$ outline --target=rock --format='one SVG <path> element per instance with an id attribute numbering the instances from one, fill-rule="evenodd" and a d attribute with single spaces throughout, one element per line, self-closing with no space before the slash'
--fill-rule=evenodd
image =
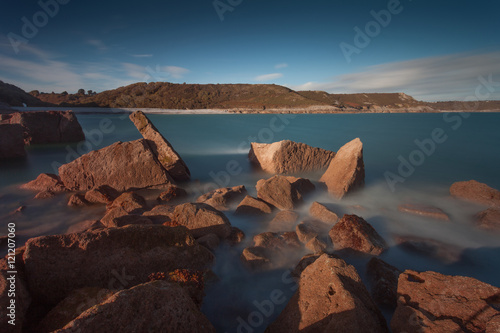
<path id="1" fill-rule="evenodd" d="M 238 200 L 245 196 L 247 192 L 244 185 L 231 187 L 220 188 L 205 194 L 201 196 L 197 199 L 197 202 L 202 203 L 208 204 L 216 209 L 221 211 L 225 211 L 229 210 L 228 205 L 236 200 Z"/>
<path id="2" fill-rule="evenodd" d="M 220 240 L 218 236 L 214 234 L 207 234 L 197 239 L 198 243 L 203 246 L 212 251 L 213 251 L 219 246 L 220 242 Z"/>
<path id="3" fill-rule="evenodd" d="M 309 212 L 310 216 L 322 222 L 327 223 L 332 225 L 336 223 L 338 221 L 338 217 L 335 213 L 330 210 L 325 206 L 317 202 L 313 202 L 309 210 Z"/>
<path id="4" fill-rule="evenodd" d="M 196 239 L 207 234 L 213 233 L 223 240 L 231 234 L 231 224 L 225 215 L 221 212 L 206 204 L 200 203 L 188 203 L 176 206 L 173 215 L 172 220 L 188 228 Z"/>
<path id="5" fill-rule="evenodd" d="M 20 186 L 20 188 L 37 192 L 50 191 L 54 193 L 58 193 L 66 191 L 66 189 L 60 178 L 54 174 L 50 174 L 42 173 L 34 180 Z"/>
<path id="6" fill-rule="evenodd" d="M 54 197 L 57 195 L 54 192 L 50 191 L 42 191 L 35 195 L 34 199 L 41 199 L 41 200 L 45 199 L 49 199 Z"/>
<path id="7" fill-rule="evenodd" d="M 272 213 L 272 208 L 269 204 L 262 200 L 247 195 L 239 204 L 236 209 L 235 212 L 236 215 L 263 215 Z"/>
<path id="8" fill-rule="evenodd" d="M 295 230 L 296 223 L 299 217 L 299 214 L 293 211 L 288 210 L 284 210 L 277 213 L 273 219 L 269 224 L 268 231 L 273 232 L 279 232 L 290 231 Z"/>
<path id="9" fill-rule="evenodd" d="M 9 119 L 3 119 L 3 123 L 17 124 L 22 125 L 24 141 L 26 145 L 37 144 L 62 143 L 76 142 L 85 141 L 85 136 L 81 127 L 76 117 L 72 111 L 35 111 L 31 112 L 17 112 L 10 115 Z"/>
<path id="10" fill-rule="evenodd" d="M 321 240 L 319 240 L 317 236 L 308 241 L 305 245 L 306 248 L 314 253 L 320 253 L 324 252 L 327 248 L 327 244 Z"/>
<path id="11" fill-rule="evenodd" d="M 500 191 L 494 189 L 483 183 L 478 182 L 474 180 L 466 181 L 458 182 L 454 183 L 450 188 L 450 194 L 454 197 L 468 201 L 487 206 L 500 206 Z"/>
<path id="12" fill-rule="evenodd" d="M 18 273 L 16 274 L 7 273 L 12 270 L 9 266 L 9 264 L 5 258 L 0 259 L 0 304 L 3 304 L 0 307 L 0 327 L 3 327 L 2 332 L 8 333 L 12 332 L 18 333 L 22 332 L 23 324 L 25 320 L 28 309 L 31 303 L 31 298 L 28 289 L 24 274 L 21 271 L 22 264 L 16 259 L 21 259 L 16 255 L 15 269 Z M 11 310 L 7 308 L 10 304 L 11 300 L 15 300 L 14 319 L 15 326 L 8 323 L 12 318 L 7 315 L 11 313 Z M 9 297 L 9 289 L 15 289 L 15 297 Z"/>
<path id="13" fill-rule="evenodd" d="M 182 159 L 172 146 L 161 134 L 142 111 L 136 111 L 130 115 L 130 118 L 139 131 L 142 135 L 153 152 L 157 156 L 158 160 L 173 179 L 180 181 L 190 180 L 190 171 Z"/>
<path id="14" fill-rule="evenodd" d="M 287 140 L 282 141 L 269 144 L 251 143 L 251 148 L 249 154 L 249 158 L 252 163 L 258 166 L 268 173 L 277 174 L 286 174 L 308 172 L 320 170 L 325 170 L 335 155 L 334 152 L 322 149 L 308 146 L 308 145 Z"/>
<path id="15" fill-rule="evenodd" d="M 343 198 L 346 194 L 350 193 L 364 186 L 364 182 L 365 174 L 363 158 L 363 145 L 359 138 L 357 138 L 341 147 L 330 164 L 327 170 L 320 179 L 320 181 L 325 183 L 330 193 L 339 199 Z"/>
<path id="16" fill-rule="evenodd" d="M 154 281 L 136 286 L 130 289 L 117 292 L 102 303 L 85 311 L 57 333 L 74 332 L 110 332 L 117 331 L 125 333 L 144 332 L 166 332 L 170 333 L 179 332 L 215 332 L 214 328 L 210 322 L 199 310 L 185 289 L 174 283 L 165 281 Z"/>
<path id="17" fill-rule="evenodd" d="M 308 243 L 311 239 L 318 237 L 321 233 L 320 225 L 319 227 L 318 224 L 313 221 L 303 221 L 296 226 L 296 232 L 299 240 L 304 244 Z"/>
<path id="18" fill-rule="evenodd" d="M 486 210 L 478 213 L 475 217 L 475 225 L 482 229 L 496 231 L 500 231 L 500 208 L 490 208 Z"/>
<path id="19" fill-rule="evenodd" d="M 55 304 L 68 296 L 71 291 L 85 287 L 98 287 L 112 289 L 130 287 L 147 281 L 149 275 L 161 271 L 171 271 L 179 268 L 203 270 L 209 267 L 213 260 L 213 255 L 197 243 L 185 227 L 172 228 L 158 225 L 132 225 L 121 228 L 111 228 L 74 234 L 47 236 L 28 239 L 24 259 L 29 288 L 33 297 L 49 304 Z"/>
<path id="20" fill-rule="evenodd" d="M 170 222 L 173 219 L 175 208 L 174 206 L 162 205 L 158 205 L 151 209 L 151 210 L 144 213 L 143 212 L 143 216 L 145 216 L 149 218 L 154 224 L 162 224 L 166 222 Z"/>
<path id="21" fill-rule="evenodd" d="M 448 264 L 460 261 L 462 258 L 462 249 L 456 246 L 435 240 L 431 239 L 413 236 L 396 236 L 395 239 L 396 244 L 405 250 L 415 252 L 441 261 Z"/>
<path id="22" fill-rule="evenodd" d="M 23 158 L 27 155 L 24 147 L 23 130 L 22 126 L 15 124 L 0 124 L 0 160 L 4 159 L 8 159 Z"/>
<path id="23" fill-rule="evenodd" d="M 133 189 L 147 188 L 151 186 L 169 184 L 174 181 L 160 164 L 144 139 L 128 142 L 117 142 L 110 146 L 88 153 L 73 161 L 60 167 L 59 172 L 62 181 L 67 188 L 73 191 L 85 191 L 101 185 L 108 185 L 120 192 L 124 192 Z"/>
<path id="24" fill-rule="evenodd" d="M 280 250 L 297 249 L 302 248 L 297 235 L 295 232 L 274 233 L 270 232 L 266 232 L 254 236 L 254 242 L 255 246 L 258 246 L 273 250 Z"/>
<path id="25" fill-rule="evenodd" d="M 295 232 L 275 233 L 267 232 L 265 233 L 259 234 L 254 237 L 254 246 L 244 249 L 241 258 L 244 263 L 251 269 L 256 270 L 274 269 L 289 265 L 293 260 L 293 252 L 302 248 Z"/>
<path id="26" fill-rule="evenodd" d="M 147 207 L 146 200 L 140 195 L 134 192 L 125 192 L 118 196 L 108 207 L 108 209 L 117 208 L 115 207 L 120 207 L 126 212 L 131 214 L 138 213 L 142 213 Z"/>
<path id="27" fill-rule="evenodd" d="M 157 201 L 161 203 L 164 202 L 168 202 L 183 198 L 187 196 L 187 194 L 186 190 L 175 185 L 169 185 L 167 189 L 158 196 Z"/>
<path id="28" fill-rule="evenodd" d="M 119 194 L 116 190 L 111 187 L 107 185 L 101 185 L 86 192 L 85 196 L 85 200 L 90 203 L 103 204 L 109 204 L 117 198 Z"/>
<path id="29" fill-rule="evenodd" d="M 85 200 L 85 195 L 80 193 L 73 193 L 69 198 L 68 202 L 68 206 L 75 207 L 79 207 L 89 205 L 90 203 Z"/>
<path id="30" fill-rule="evenodd" d="M 116 225 L 114 221 L 114 219 L 122 217 L 128 215 L 128 212 L 126 211 L 121 207 L 116 207 L 110 209 L 106 211 L 106 213 L 100 221 L 105 227 L 112 227 Z"/>
<path id="31" fill-rule="evenodd" d="M 497 307 L 499 301 L 500 289 L 469 277 L 444 275 L 434 272 L 417 272 L 408 270 L 399 275 L 398 288 L 398 304 L 391 322 L 392 331 L 396 333 L 403 332 L 484 332 L 489 322 L 499 315 Z"/>
<path id="32" fill-rule="evenodd" d="M 329 234 L 334 246 L 334 250 L 339 250 L 348 249 L 373 255 L 380 255 L 388 246 L 384 239 L 380 236 L 372 226 L 361 217 L 354 215 L 344 215 L 336 225 L 330 230 Z"/>
<path id="33" fill-rule="evenodd" d="M 303 195 L 311 188 L 307 186 L 304 181 L 308 182 L 314 189 L 314 185 L 307 180 L 291 177 L 277 175 L 266 180 L 262 179 L 258 181 L 256 186 L 259 198 L 279 209 L 284 210 L 292 210 L 298 206 L 303 200 Z"/>
<path id="34" fill-rule="evenodd" d="M 106 227 L 98 220 L 86 220 L 73 225 L 72 225 L 68 228 L 66 232 L 67 234 L 84 232 L 87 231 L 91 231 L 104 228 Z"/>
<path id="35" fill-rule="evenodd" d="M 395 310 L 397 303 L 397 294 L 398 278 L 402 271 L 378 258 L 374 257 L 367 263 L 367 275 L 372 286 L 371 293 L 373 300 L 378 304 Z"/>
<path id="36" fill-rule="evenodd" d="M 311 253 L 313 254 L 308 254 L 301 258 L 301 259 L 294 269 L 291 273 L 291 276 L 295 278 L 295 279 L 299 279 L 301 275 L 305 268 L 316 261 L 322 254 L 318 253 Z M 332 256 L 336 257 L 337 256 L 331 255 Z"/>
<path id="37" fill-rule="evenodd" d="M 103 302 L 116 292 L 108 289 L 88 287 L 73 291 L 62 301 L 55 306 L 44 318 L 37 327 L 37 332 L 44 333 L 52 332 L 62 328 L 81 314 L 88 309 Z"/>
<path id="38" fill-rule="evenodd" d="M 298 283 L 298 289 L 276 320 L 266 329 L 266 333 L 285 332 L 289 333 L 300 332 L 306 333 L 311 332 L 388 332 L 385 320 L 378 308 L 374 304 L 354 267 L 347 264 L 343 260 L 324 254 L 303 270 Z"/>
<path id="39" fill-rule="evenodd" d="M 450 220 L 449 216 L 445 212 L 440 209 L 436 207 L 422 205 L 412 204 L 405 204 L 398 206 L 398 210 L 402 212 L 408 213 L 414 215 L 431 218 L 439 220 L 448 221 Z"/>
<path id="40" fill-rule="evenodd" d="M 154 223 L 148 218 L 144 216 L 129 214 L 131 215 L 127 215 L 119 216 L 114 218 L 110 221 L 106 223 L 106 227 L 110 228 L 113 227 L 123 227 L 129 225 L 149 225 Z"/>
<path id="41" fill-rule="evenodd" d="M 231 227 L 231 232 L 229 236 L 226 240 L 230 245 L 234 246 L 239 244 L 244 240 L 245 236 L 244 232 L 238 228 L 236 227 Z"/>

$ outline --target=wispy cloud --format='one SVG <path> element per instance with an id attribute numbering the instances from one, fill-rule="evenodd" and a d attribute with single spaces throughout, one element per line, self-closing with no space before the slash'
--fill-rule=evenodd
<path id="1" fill-rule="evenodd" d="M 108 48 L 102 40 L 96 39 L 90 39 L 86 40 L 86 43 L 90 45 L 95 47 L 97 50 L 102 51 L 107 51 L 108 49 Z"/>
<path id="2" fill-rule="evenodd" d="M 275 69 L 280 69 L 289 67 L 288 66 L 288 64 L 286 63 L 282 63 L 275 65 Z"/>
<path id="3" fill-rule="evenodd" d="M 315 81 L 291 88 L 298 90 L 322 90 L 332 93 L 386 92 L 405 92 L 418 99 L 430 101 L 445 100 L 464 100 L 467 96 L 474 95 L 478 83 L 478 76 L 488 77 L 491 73 L 495 82 L 500 82 L 500 51 L 480 54 L 463 53 L 444 56 L 424 58 L 406 61 L 383 64 L 372 66 L 361 72 L 341 75 L 334 78 L 329 82 L 319 83 Z M 500 87 L 498 87 L 495 96 L 491 94 L 491 99 L 500 98 Z"/>
<path id="4" fill-rule="evenodd" d="M 132 57 L 139 58 L 148 58 L 153 57 L 153 54 L 131 54 Z"/>
<path id="5" fill-rule="evenodd" d="M 179 79 L 183 77 L 191 71 L 188 69 L 176 66 L 165 66 L 161 69 L 176 79 Z"/>
<path id="6" fill-rule="evenodd" d="M 278 79 L 284 76 L 283 75 L 282 73 L 271 73 L 273 74 L 268 74 L 260 75 L 254 78 L 254 81 L 264 82 Z"/>

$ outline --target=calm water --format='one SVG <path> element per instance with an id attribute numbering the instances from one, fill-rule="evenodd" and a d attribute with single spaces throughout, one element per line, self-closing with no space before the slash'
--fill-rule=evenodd
<path id="1" fill-rule="evenodd" d="M 339 215 L 352 210 L 351 205 L 363 205 L 364 211 L 357 213 L 366 219 L 393 245 L 392 235 L 399 234 L 429 237 L 463 248 L 464 259 L 450 263 L 406 252 L 394 246 L 381 257 L 401 269 L 433 270 L 445 273 L 472 276 L 495 285 L 500 286 L 500 236 L 475 229 L 470 223 L 470 216 L 477 211 L 477 207 L 458 203 L 448 197 L 449 186 L 455 181 L 475 179 L 500 189 L 500 178 L 498 174 L 500 163 L 500 113 L 481 113 L 468 116 L 456 114 L 380 114 L 332 115 L 149 115 L 151 120 L 182 156 L 190 168 L 196 186 L 186 185 L 194 194 L 224 186 L 244 184 L 253 196 L 256 181 L 267 176 L 251 169 L 247 158 L 250 142 L 271 142 L 287 139 L 334 151 L 358 136 L 364 144 L 364 158 L 366 173 L 366 190 L 339 203 L 324 194 L 309 197 L 306 204 L 299 210 L 305 216 L 310 202 L 317 200 L 335 209 Z M 56 199 L 49 205 L 42 201 L 32 201 L 33 194 L 19 191 L 15 185 L 32 180 L 41 172 L 55 173 L 54 168 L 92 149 L 97 149 L 117 142 L 142 138 L 125 114 L 79 114 L 78 118 L 87 135 L 87 142 L 75 145 L 35 146 L 29 148 L 27 161 L 0 165 L 0 218 L 21 205 L 27 205 L 25 220 L 18 225 L 21 236 L 26 238 L 65 231 L 69 225 L 103 213 L 101 208 L 85 211 L 85 216 L 66 207 L 64 198 Z M 217 261 L 214 269 L 221 281 L 208 289 L 203 310 L 221 332 L 233 332 L 251 322 L 253 332 L 260 332 L 278 315 L 285 304 L 275 305 L 268 311 L 258 306 L 269 299 L 273 290 L 278 290 L 290 297 L 295 287 L 283 270 L 257 274 L 251 274 L 242 267 L 239 260 L 241 248 L 222 248 L 217 251 Z M 409 201 L 433 204 L 445 210 L 452 218 L 452 223 L 442 223 L 402 214 L 397 211 L 398 204 Z M 231 223 L 246 231 L 248 238 L 264 229 L 265 224 L 236 217 L 228 213 Z M 347 258 L 364 277 L 365 258 Z M 307 175 L 315 181 L 319 175 Z M 389 174 L 393 182 L 386 182 Z"/>

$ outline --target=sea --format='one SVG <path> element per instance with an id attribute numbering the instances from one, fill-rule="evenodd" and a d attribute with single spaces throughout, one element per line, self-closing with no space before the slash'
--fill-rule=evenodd
<path id="1" fill-rule="evenodd" d="M 251 166 L 248 157 L 251 142 L 269 143 L 284 140 L 290 140 L 334 151 L 355 138 L 362 140 L 366 176 L 364 189 L 339 201 L 320 190 L 308 196 L 298 210 L 304 220 L 311 203 L 317 200 L 339 214 L 354 213 L 365 218 L 391 246 L 380 258 L 402 270 L 435 271 L 445 274 L 469 276 L 500 287 L 500 234 L 475 228 L 472 216 L 484 208 L 455 200 L 449 195 L 449 188 L 454 182 L 474 179 L 500 190 L 500 113 L 481 113 L 325 114 L 229 114 L 206 112 L 202 114 L 150 110 L 148 117 L 182 157 L 190 169 L 193 181 L 181 185 L 190 191 L 193 201 L 201 194 L 220 187 L 245 185 L 250 195 L 256 196 L 255 184 L 259 179 L 272 177 Z M 131 110 L 86 108 L 75 111 L 88 140 L 74 144 L 38 145 L 27 147 L 27 159 L 20 161 L 0 163 L 0 236 L 7 234 L 6 216 L 21 206 L 25 206 L 17 228 L 19 246 L 30 237 L 63 233 L 74 223 L 102 216 L 105 208 L 99 207 L 76 211 L 68 207 L 64 196 L 49 200 L 33 200 L 33 193 L 21 190 L 17 187 L 35 178 L 41 173 L 57 173 L 58 167 L 90 151 L 102 148 L 118 141 L 136 140 L 142 137 L 127 116 Z M 213 270 L 217 278 L 206 286 L 206 295 L 202 309 L 219 332 L 262 332 L 277 317 L 298 287 L 290 276 L 293 266 L 262 272 L 250 272 L 241 262 L 240 257 L 243 247 L 251 245 L 253 236 L 265 230 L 270 218 L 252 218 L 235 216 L 232 210 L 225 213 L 232 224 L 243 230 L 247 237 L 243 244 L 234 248 L 222 244 L 215 252 L 216 260 Z M 413 252 L 396 245 L 395 236 L 418 237 L 440 241 L 461 254 L 452 258 Z M 398 205 L 413 203 L 438 207 L 449 215 L 451 221 L 446 222 L 411 215 L 398 211 Z M 356 267 L 362 279 L 371 287 L 365 274 L 368 257 L 346 256 L 346 261 Z M 300 174 L 317 183 L 321 173 Z M 384 310 L 384 314 L 389 321 L 391 312 Z"/>

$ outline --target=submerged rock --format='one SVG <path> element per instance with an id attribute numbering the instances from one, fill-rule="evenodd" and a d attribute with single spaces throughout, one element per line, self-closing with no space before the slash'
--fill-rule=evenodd
<path id="1" fill-rule="evenodd" d="M 278 232 L 291 231 L 295 230 L 295 227 L 299 217 L 299 214 L 293 211 L 289 210 L 284 210 L 278 212 L 273 219 L 269 224 L 267 231 L 274 232 Z"/>
<path id="2" fill-rule="evenodd" d="M 250 268 L 254 270 L 258 270 L 273 269 L 289 265 L 293 260 L 294 262 L 295 252 L 301 249 L 302 247 L 295 232 L 274 233 L 270 232 L 266 232 L 254 236 L 254 246 L 244 249 L 241 258 L 244 263 Z"/>
<path id="3" fill-rule="evenodd" d="M 251 148 L 249 154 L 249 158 L 252 163 L 259 166 L 263 170 L 269 173 L 278 174 L 289 174 L 325 170 L 334 156 L 334 152 L 318 148 L 308 146 L 308 145 L 287 140 L 281 141 L 270 144 L 256 143 L 251 143 Z"/>
<path id="4" fill-rule="evenodd" d="M 197 199 L 197 202 L 202 203 L 208 204 L 216 209 L 221 211 L 225 211 L 229 210 L 228 205 L 235 201 L 240 199 L 245 196 L 247 192 L 245 186 L 241 185 L 232 187 L 220 188 L 205 194 L 201 196 Z"/>
<path id="5" fill-rule="evenodd" d="M 439 220 L 448 221 L 450 220 L 449 216 L 443 211 L 439 208 L 431 206 L 427 206 L 418 204 L 404 204 L 398 206 L 398 210 L 402 212 L 414 215 L 431 218 Z"/>
<path id="6" fill-rule="evenodd" d="M 340 200 L 342 198 L 347 194 L 364 186 L 364 182 L 365 174 L 363 156 L 363 145 L 359 138 L 357 138 L 341 147 L 330 164 L 328 168 L 319 181 L 324 182 L 328 188 L 328 192 Z"/>
<path id="7" fill-rule="evenodd" d="M 454 197 L 487 206 L 500 206 L 500 191 L 497 190 L 483 183 L 478 182 L 474 180 L 466 181 L 458 182 L 454 183 L 450 188 L 450 194 Z"/>
<path id="8" fill-rule="evenodd" d="M 0 124 L 0 160 L 5 159 L 9 159 L 22 158 L 26 156 L 26 152 L 24 147 L 23 130 L 22 126 L 15 124 Z"/>
<path id="9" fill-rule="evenodd" d="M 413 236 L 396 236 L 395 239 L 397 245 L 406 250 L 414 252 L 433 258 L 437 259 L 447 264 L 461 261 L 463 249 L 457 246 L 449 244 L 432 239 Z"/>

